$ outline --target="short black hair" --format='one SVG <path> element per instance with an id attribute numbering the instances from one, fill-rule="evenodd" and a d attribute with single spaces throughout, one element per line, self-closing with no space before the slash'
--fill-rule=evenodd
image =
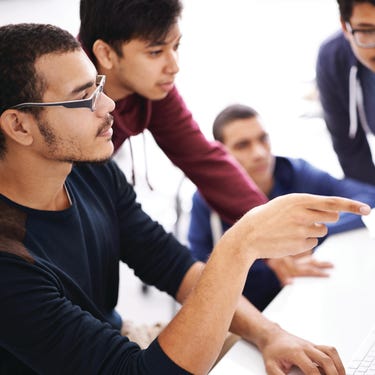
<path id="1" fill-rule="evenodd" d="M 46 54 L 53 53 L 63 53 L 73 51 L 81 48 L 79 43 L 73 35 L 62 29 L 52 25 L 46 24 L 23 23 L 19 24 L 11 24 L 0 27 L 0 115 L 7 109 L 22 102 L 41 101 L 45 88 L 45 83 L 42 77 L 38 76 L 35 69 L 35 63 L 37 59 Z M 0 158 L 4 155 L 5 149 L 5 143 L 4 134 L 0 131 Z M 43 109 L 39 108 L 26 108 L 22 111 L 27 111 L 37 115 Z"/>
<path id="2" fill-rule="evenodd" d="M 354 5 L 361 3 L 369 3 L 373 5 L 375 5 L 375 0 L 337 0 L 339 7 L 340 15 L 343 20 L 347 22 L 349 21 L 352 15 Z"/>
<path id="3" fill-rule="evenodd" d="M 223 143 L 223 130 L 225 126 L 234 121 L 240 119 L 246 119 L 256 117 L 258 116 L 258 113 L 252 108 L 248 106 L 240 104 L 234 104 L 227 107 L 220 112 L 215 119 L 213 125 L 213 135 L 215 139 Z"/>
<path id="4" fill-rule="evenodd" d="M 92 48 L 95 41 L 101 39 L 110 45 L 120 57 L 122 56 L 121 49 L 122 44 L 136 38 L 148 41 L 163 41 L 173 25 L 177 23 L 178 19 L 181 15 L 183 6 L 180 0 L 81 0 L 80 5 L 80 25 L 79 38 L 83 46 L 93 60 Z"/>

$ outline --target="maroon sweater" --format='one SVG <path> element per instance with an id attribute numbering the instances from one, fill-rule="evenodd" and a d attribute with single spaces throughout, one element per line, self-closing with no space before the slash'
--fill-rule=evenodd
<path id="1" fill-rule="evenodd" d="M 267 201 L 265 196 L 238 165 L 236 161 L 224 150 L 220 143 L 208 141 L 202 133 L 175 87 L 164 100 L 152 101 L 136 94 L 127 97 L 116 102 L 116 108 L 114 112 L 114 134 L 113 139 L 116 151 L 128 137 L 139 134 L 147 129 L 151 132 L 157 143 L 170 160 L 185 173 L 188 178 L 193 182 L 210 205 L 214 209 L 227 221 L 232 223 L 239 219 L 248 210 Z"/>

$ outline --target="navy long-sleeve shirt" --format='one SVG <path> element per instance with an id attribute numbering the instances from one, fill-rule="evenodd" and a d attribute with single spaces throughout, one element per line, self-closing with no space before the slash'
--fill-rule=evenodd
<path id="1" fill-rule="evenodd" d="M 102 165 L 86 165 L 74 168 L 66 180 L 66 185 L 72 200 L 72 206 L 62 211 L 42 211 L 20 206 L 0 194 L 0 374 L 188 374 L 169 359 L 155 340 L 148 349 L 144 350 L 120 335 L 121 319 L 115 310 L 117 302 L 119 278 L 119 261 L 127 263 L 142 280 L 174 296 L 186 272 L 194 262 L 190 252 L 171 235 L 166 233 L 160 225 L 150 219 L 136 202 L 134 191 L 113 161 Z"/>
<path id="2" fill-rule="evenodd" d="M 375 186 L 359 182 L 348 178 L 344 179 L 337 179 L 325 172 L 315 167 L 303 159 L 296 159 L 281 157 L 276 157 L 274 176 L 274 186 L 268 199 L 291 193 L 306 193 L 331 196 L 340 196 L 359 200 L 374 207 L 375 203 Z M 210 218 L 212 210 L 197 191 L 193 197 L 193 202 L 188 237 L 191 250 L 197 259 L 206 262 L 214 246 Z M 275 274 L 263 260 L 256 260 L 249 271 L 243 294 L 259 309 L 263 310 L 280 290 L 281 286 Z M 342 213 L 338 222 L 328 224 L 328 235 L 364 226 L 361 218 L 357 215 L 346 213 Z M 222 231 L 229 229 L 229 224 L 221 221 Z"/>

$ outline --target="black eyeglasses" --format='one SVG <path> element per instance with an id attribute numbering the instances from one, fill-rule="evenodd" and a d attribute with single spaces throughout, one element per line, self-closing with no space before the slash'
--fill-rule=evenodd
<path id="1" fill-rule="evenodd" d="M 375 27 L 366 29 L 365 28 L 357 29 L 352 29 L 352 28 L 349 22 L 346 22 L 345 24 L 348 31 L 349 32 L 353 35 L 354 42 L 355 42 L 357 46 L 364 48 L 374 48 L 375 46 Z"/>
<path id="2" fill-rule="evenodd" d="M 91 96 L 87 99 L 73 100 L 69 101 L 55 102 L 47 102 L 43 103 L 43 102 L 38 103 L 34 102 L 27 102 L 16 105 L 11 107 L 11 109 L 19 109 L 33 107 L 41 107 L 62 106 L 68 108 L 89 108 L 92 112 L 95 111 L 98 99 L 103 91 L 104 86 L 106 77 L 105 75 L 98 75 L 96 79 L 96 83 L 97 87 Z"/>

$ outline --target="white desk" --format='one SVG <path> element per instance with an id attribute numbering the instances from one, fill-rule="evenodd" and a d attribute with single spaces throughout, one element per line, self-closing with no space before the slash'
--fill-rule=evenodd
<path id="1" fill-rule="evenodd" d="M 344 364 L 347 364 L 354 352 L 369 330 L 375 323 L 375 239 L 371 238 L 366 228 L 330 236 L 315 252 L 318 259 L 332 261 L 335 266 L 329 278 L 299 278 L 291 285 L 286 286 L 277 296 L 264 311 L 264 315 L 276 322 L 289 332 L 318 344 L 329 345 L 336 347 Z M 241 340 L 234 345 L 209 374 L 213 375 L 236 374 L 245 374 L 261 375 L 266 374 L 261 355 L 257 348 Z M 294 374 L 300 374 L 300 371 L 293 371 Z"/>

